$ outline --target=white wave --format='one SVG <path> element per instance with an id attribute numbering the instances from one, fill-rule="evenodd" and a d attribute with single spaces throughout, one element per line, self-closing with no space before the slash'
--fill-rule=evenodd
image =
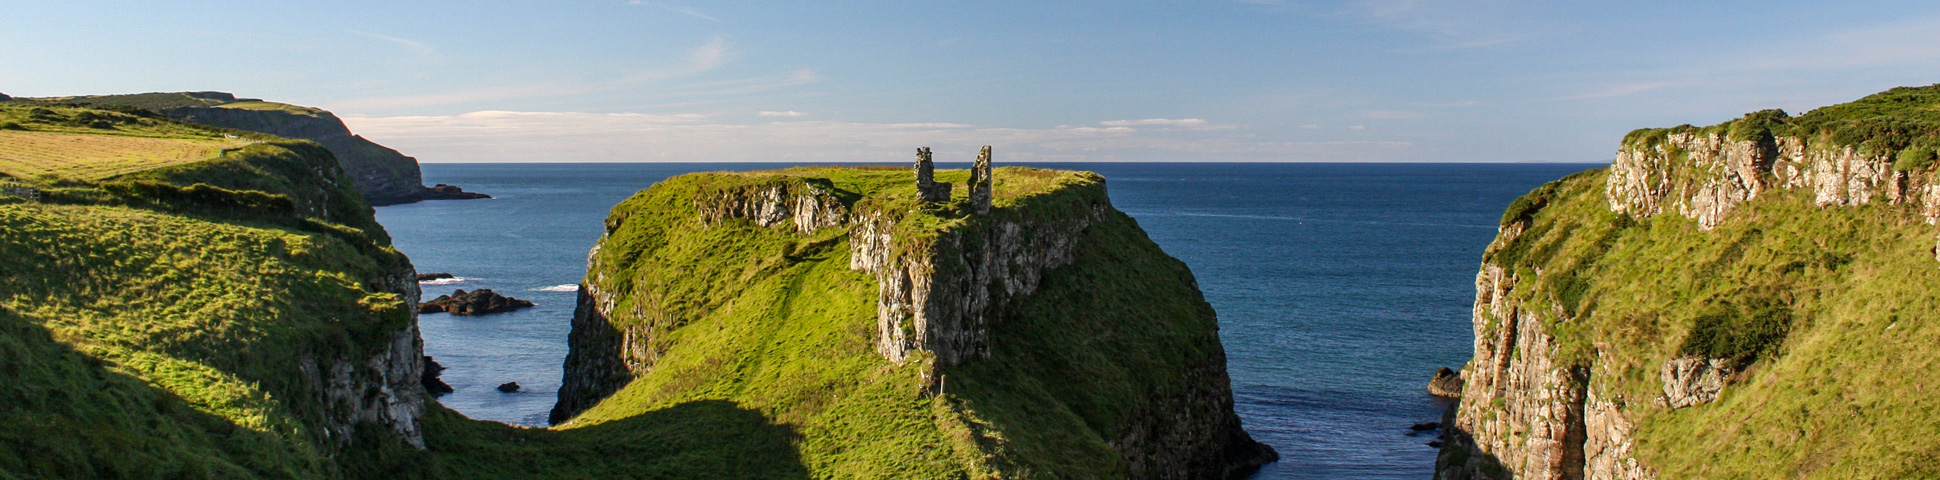
<path id="1" fill-rule="evenodd" d="M 579 284 L 564 284 L 558 285 L 532 289 L 532 291 L 549 292 L 577 292 L 579 288 Z"/>
<path id="2" fill-rule="evenodd" d="M 453 277 L 451 278 L 444 278 L 431 280 L 427 280 L 419 282 L 420 285 L 443 285 L 461 283 L 471 281 L 472 279 L 461 277 Z"/>

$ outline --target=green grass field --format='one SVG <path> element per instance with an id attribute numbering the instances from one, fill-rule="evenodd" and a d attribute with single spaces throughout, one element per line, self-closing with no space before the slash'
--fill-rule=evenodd
<path id="1" fill-rule="evenodd" d="M 44 132 L 0 131 L 0 174 L 21 178 L 48 176 L 78 180 L 96 180 L 138 171 L 206 160 L 214 157 L 224 150 L 238 148 L 254 142 L 254 140 L 217 138 L 160 138 L 122 135 Z"/>

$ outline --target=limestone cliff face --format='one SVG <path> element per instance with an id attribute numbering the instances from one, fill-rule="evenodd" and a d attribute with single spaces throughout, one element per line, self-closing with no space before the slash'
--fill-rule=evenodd
<path id="1" fill-rule="evenodd" d="M 386 205 L 416 201 L 424 195 L 421 172 L 415 159 L 351 133 L 341 120 L 330 112 L 316 109 L 248 109 L 217 107 L 187 107 L 163 109 L 162 113 L 176 120 L 204 125 L 265 133 L 288 138 L 315 141 L 325 146 L 336 156 L 357 189 L 373 205 Z"/>
<path id="2" fill-rule="evenodd" d="M 929 351 L 940 365 L 953 365 L 989 356 L 989 324 L 998 316 L 1009 299 L 1033 293 L 1045 270 L 1069 264 L 1076 237 L 1109 207 L 1100 203 L 1070 206 L 1080 215 L 1039 218 L 1011 215 L 987 217 L 936 233 L 934 238 L 900 245 L 894 234 L 899 211 L 863 210 L 850 234 L 850 268 L 872 273 L 879 282 L 877 351 L 890 361 L 905 362 L 914 351 Z"/>
<path id="3" fill-rule="evenodd" d="M 1660 142 L 1635 142 L 1622 145 L 1610 170 L 1606 195 L 1612 211 L 1648 218 L 1670 210 L 1697 221 L 1701 229 L 1713 228 L 1741 204 L 1772 188 L 1809 189 L 1820 206 L 1846 206 L 1866 204 L 1878 199 L 1897 204 L 1917 201 L 1924 206 L 1940 204 L 1927 190 L 1931 185 L 1913 186 L 1907 172 L 1893 170 L 1893 159 L 1885 154 L 1863 154 L 1859 148 L 1793 136 L 1732 140 L 1727 134 L 1695 131 L 1669 134 Z M 1940 210 L 1929 206 L 1925 211 L 1930 223 L 1940 218 Z"/>

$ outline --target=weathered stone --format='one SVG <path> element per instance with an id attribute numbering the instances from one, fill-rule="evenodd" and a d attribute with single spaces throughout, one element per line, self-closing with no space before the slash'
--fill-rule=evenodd
<path id="1" fill-rule="evenodd" d="M 1666 361 L 1660 370 L 1660 379 L 1663 383 L 1664 399 L 1667 405 L 1673 409 L 1700 405 L 1714 401 L 1725 386 L 1727 379 L 1733 374 L 1727 361 L 1723 359 L 1710 359 L 1694 356 L 1686 356 Z"/>
<path id="2" fill-rule="evenodd" d="M 418 198 L 422 200 L 452 200 L 475 199 L 487 199 L 494 198 L 487 194 L 464 191 L 461 187 L 444 184 L 439 184 L 429 187 L 424 187 Z"/>
<path id="3" fill-rule="evenodd" d="M 501 392 L 512 393 L 520 391 L 523 388 L 516 382 L 508 382 L 498 386 L 497 390 Z"/>

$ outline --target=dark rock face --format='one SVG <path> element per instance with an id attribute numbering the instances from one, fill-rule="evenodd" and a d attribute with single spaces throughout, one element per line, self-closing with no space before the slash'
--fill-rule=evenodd
<path id="1" fill-rule="evenodd" d="M 1436 396 L 1448 398 L 1460 398 L 1465 383 L 1458 373 L 1447 367 L 1442 367 L 1437 371 L 1427 387 L 1428 393 Z"/>
<path id="2" fill-rule="evenodd" d="M 508 382 L 496 387 L 500 392 L 511 393 L 520 391 L 522 387 L 516 382 Z"/>
<path id="3" fill-rule="evenodd" d="M 424 356 L 420 381 L 426 392 L 433 395 L 441 395 L 451 393 L 455 390 L 449 385 L 441 380 L 440 375 L 446 368 L 439 364 L 430 356 Z"/>
<path id="4" fill-rule="evenodd" d="M 480 289 L 469 292 L 460 289 L 449 295 L 442 295 L 435 299 L 419 304 L 419 313 L 431 313 L 444 312 L 456 315 L 473 315 L 508 311 L 534 306 L 532 302 L 500 295 L 489 289 Z"/>
<path id="5" fill-rule="evenodd" d="M 486 194 L 464 191 L 461 187 L 444 184 L 438 184 L 431 187 L 424 187 L 419 196 L 420 200 L 452 200 L 475 199 L 489 199 L 494 197 Z"/>
<path id="6" fill-rule="evenodd" d="M 455 276 L 449 273 L 421 273 L 416 275 L 416 280 L 419 282 L 434 280 L 455 278 Z"/>

